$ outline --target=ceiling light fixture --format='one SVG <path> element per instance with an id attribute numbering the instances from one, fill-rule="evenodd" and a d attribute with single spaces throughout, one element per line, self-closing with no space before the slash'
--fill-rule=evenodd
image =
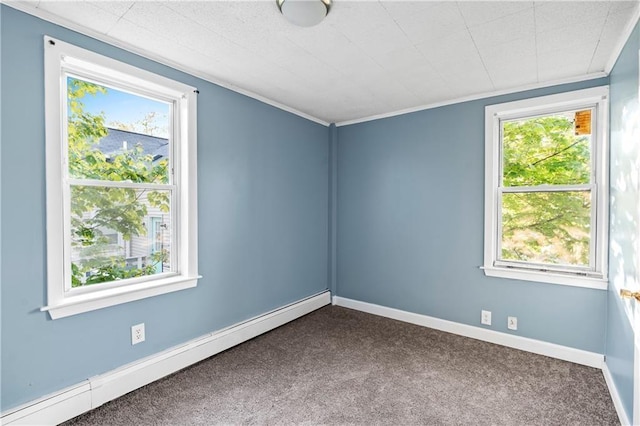
<path id="1" fill-rule="evenodd" d="M 330 11 L 332 0 L 276 0 L 279 9 L 288 21 L 298 26 L 307 27 L 313 26 L 321 22 Z"/>

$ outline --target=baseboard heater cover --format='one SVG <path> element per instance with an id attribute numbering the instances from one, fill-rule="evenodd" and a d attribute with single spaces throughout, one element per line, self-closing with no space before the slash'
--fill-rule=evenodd
<path id="1" fill-rule="evenodd" d="M 74 386 L 63 389 L 53 394 L 43 397 L 2 414 L 0 424 L 5 425 L 55 425 L 63 422 L 150 383 L 276 328 L 303 316 L 331 303 L 331 296 L 329 290 L 315 295 L 246 321 L 198 338 L 98 376 L 94 376 Z"/>

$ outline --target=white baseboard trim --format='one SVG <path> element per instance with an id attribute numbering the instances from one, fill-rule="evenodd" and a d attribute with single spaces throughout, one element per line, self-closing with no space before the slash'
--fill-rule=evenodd
<path id="1" fill-rule="evenodd" d="M 75 386 L 61 390 L 55 393 L 23 405 L 3 414 L 0 420 L 1 425 L 56 425 L 152 382 L 278 327 L 331 303 L 330 293 L 326 291 L 254 318 L 212 333 L 98 376 L 93 377 Z"/>
<path id="2" fill-rule="evenodd" d="M 602 366 L 602 370 L 604 377 L 606 383 L 619 419 L 622 426 L 632 425 L 624 409 L 620 395 L 614 382 L 613 378 L 609 369 L 605 361 Z"/>
<path id="3" fill-rule="evenodd" d="M 443 331 L 492 343 L 575 363 L 601 369 L 604 363 L 604 356 L 600 354 L 537 340 L 490 330 L 419 314 L 336 296 L 334 296 L 332 301 L 334 305 L 353 309 L 397 320 Z"/>

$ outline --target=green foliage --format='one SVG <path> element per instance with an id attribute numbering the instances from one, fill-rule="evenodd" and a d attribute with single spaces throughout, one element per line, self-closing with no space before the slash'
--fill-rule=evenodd
<path id="1" fill-rule="evenodd" d="M 502 199 L 502 259 L 584 266 L 589 264 L 589 253 L 591 214 L 591 195 L 589 191 L 543 192 L 504 193 Z M 503 126 L 503 186 L 508 187 L 548 185 L 577 185 L 590 183 L 591 170 L 590 153 L 590 137 L 575 136 L 573 122 L 564 115 L 553 115 L 524 120 L 505 122 Z"/>
<path id="2" fill-rule="evenodd" d="M 503 159 L 504 163 L 503 182 L 504 186 L 519 186 L 585 184 L 590 183 L 590 139 L 584 136 L 580 137 L 575 137 L 573 122 L 563 115 L 540 117 L 526 120 L 505 122 L 503 128 Z"/>
<path id="3" fill-rule="evenodd" d="M 156 273 L 156 265 L 168 260 L 168 251 L 160 250 L 147 256 L 146 264 L 141 267 L 132 267 L 127 265 L 121 248 L 105 234 L 120 234 L 125 242 L 147 234 L 146 221 L 149 206 L 153 206 L 168 214 L 170 208 L 170 196 L 168 191 L 115 187 L 71 185 L 71 242 L 73 250 L 80 255 L 71 266 L 73 287 L 106 282 Z M 144 155 L 142 147 L 136 146 L 108 157 L 97 148 L 97 144 L 108 132 L 104 124 L 105 118 L 103 114 L 95 115 L 85 112 L 82 100 L 85 96 L 106 93 L 106 88 L 85 81 L 69 78 L 67 91 L 69 108 L 68 123 L 68 143 L 69 173 L 71 178 L 123 182 L 167 184 L 168 180 L 168 161 L 164 159 L 154 164 L 152 155 Z"/>
<path id="4" fill-rule="evenodd" d="M 151 275 L 156 273 L 155 266 L 166 259 L 169 254 L 165 251 L 158 251 L 150 255 L 150 262 L 141 268 L 128 268 L 124 259 L 116 257 L 109 258 L 109 262 L 99 261 L 101 262 L 91 262 L 92 267 L 92 274 L 86 280 L 85 285 L 97 284 L 102 283 L 129 278 L 133 278 L 146 275 Z"/>

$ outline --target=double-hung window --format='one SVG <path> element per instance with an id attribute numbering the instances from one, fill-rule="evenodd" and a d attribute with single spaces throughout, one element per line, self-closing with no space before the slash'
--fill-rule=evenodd
<path id="1" fill-rule="evenodd" d="M 47 306 L 43 307 L 54 319 L 195 286 L 197 281 L 196 130 L 196 89 L 192 87 L 49 37 L 45 37 L 46 172 L 47 206 Z"/>
<path id="2" fill-rule="evenodd" d="M 551 283 L 606 289 L 608 208 L 608 150 L 607 146 L 608 86 L 577 91 L 488 106 L 485 111 L 485 233 L 484 270 L 486 275 Z"/>

